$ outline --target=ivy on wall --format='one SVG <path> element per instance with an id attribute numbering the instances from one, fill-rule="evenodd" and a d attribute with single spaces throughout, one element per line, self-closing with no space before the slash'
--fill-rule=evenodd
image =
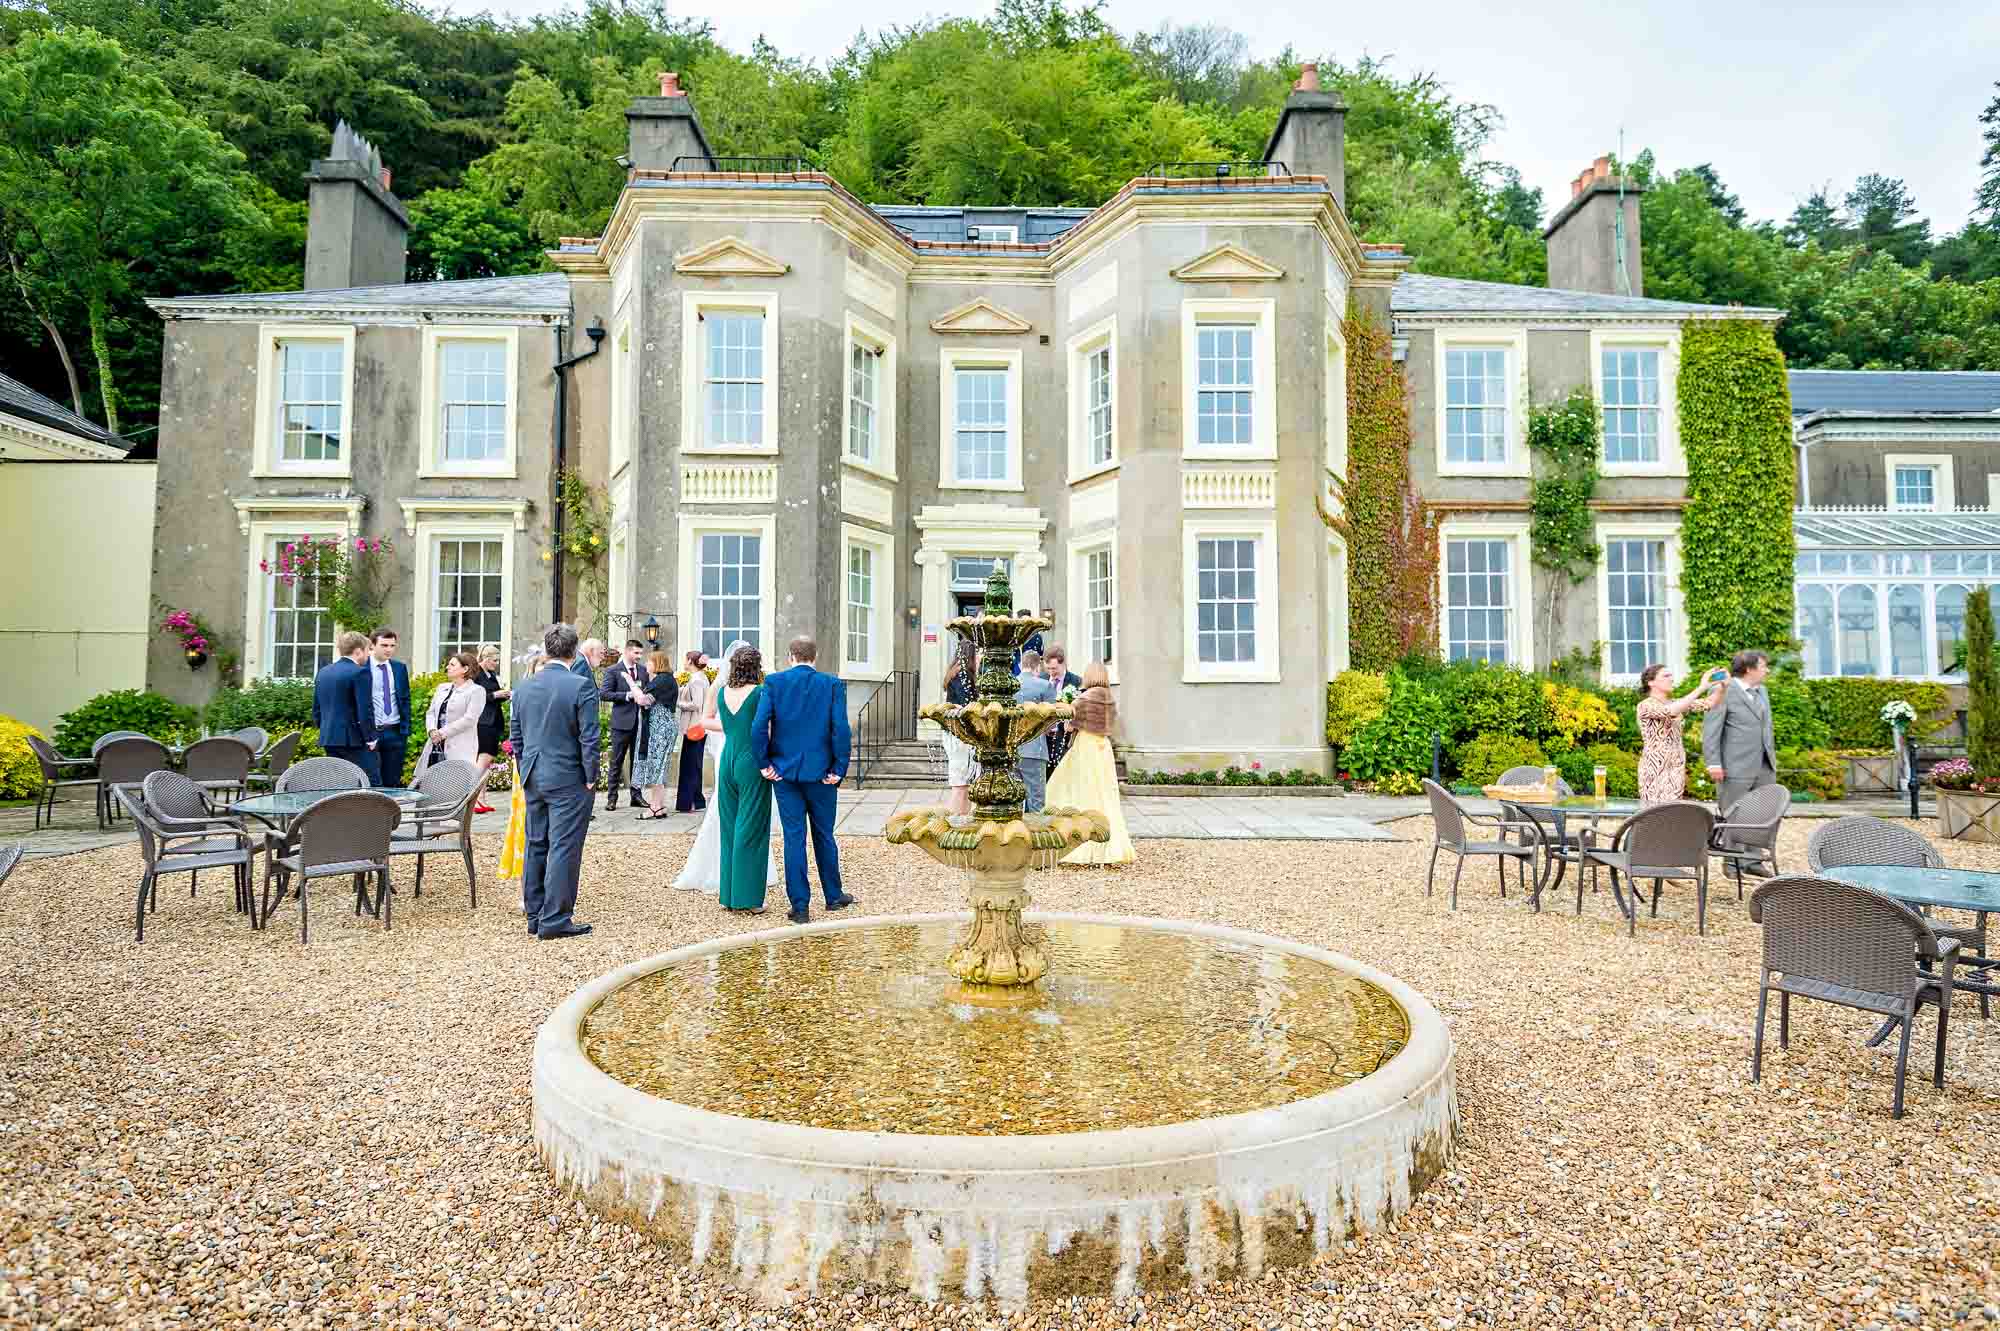
<path id="1" fill-rule="evenodd" d="M 1430 513 L 1417 497 L 1408 465 L 1412 436 L 1406 381 L 1393 358 L 1389 330 L 1364 313 L 1343 321 L 1348 353 L 1348 475 L 1331 477 L 1344 503 L 1338 517 L 1319 505 L 1321 520 L 1345 540 L 1348 558 L 1350 659 L 1354 670 L 1382 671 L 1412 651 L 1435 651 L 1437 631 L 1436 597 L 1437 535 Z"/>
<path id="2" fill-rule="evenodd" d="M 1689 470 L 1688 501 L 1682 520 L 1682 585 L 1687 612 L 1690 660 L 1718 660 L 1744 648 L 1779 649 L 1793 642 L 1793 509 L 1795 481 L 1790 401 L 1784 361 L 1768 324 L 1745 319 L 1691 320 L 1683 330 L 1677 401 L 1681 436 Z"/>
<path id="3" fill-rule="evenodd" d="M 1570 587 L 1593 577 L 1602 554 L 1589 505 L 1599 478 L 1601 414 L 1591 392 L 1579 386 L 1562 403 L 1535 407 L 1529 414 L 1527 440 L 1531 455 L 1541 460 L 1530 487 L 1530 542 L 1533 563 L 1561 576 Z M 1542 641 L 1555 644 L 1562 592 L 1560 583 L 1548 598 L 1545 610 L 1548 622 Z"/>

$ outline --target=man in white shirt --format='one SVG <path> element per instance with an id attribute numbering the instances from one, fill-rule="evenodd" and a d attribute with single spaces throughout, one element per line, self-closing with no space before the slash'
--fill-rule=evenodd
<path id="1" fill-rule="evenodd" d="M 376 628 L 370 635 L 371 653 L 365 664 L 369 674 L 369 689 L 378 739 L 376 784 L 380 787 L 399 787 L 403 785 L 403 775 L 409 735 L 410 691 L 408 667 L 395 658 L 400 638 L 394 629 L 385 626 Z"/>

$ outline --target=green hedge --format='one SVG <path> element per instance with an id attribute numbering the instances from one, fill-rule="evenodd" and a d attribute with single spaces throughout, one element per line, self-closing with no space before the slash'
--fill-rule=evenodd
<path id="1" fill-rule="evenodd" d="M 274 740 L 295 731 L 301 736 L 293 761 L 321 754 L 318 733 L 312 722 L 313 683 L 308 680 L 256 679 L 246 688 L 219 690 L 211 699 L 203 716 L 211 733 L 226 733 L 253 726 L 264 729 Z"/>
<path id="2" fill-rule="evenodd" d="M 1342 672 L 1327 684 L 1325 734 L 1328 745 L 1338 748 L 1346 744 L 1365 726 L 1380 716 L 1387 706 L 1389 691 L 1385 676 L 1371 672 L 1351 670 Z"/>
<path id="3" fill-rule="evenodd" d="M 1507 734 L 1487 734 L 1476 737 L 1461 746 L 1456 756 L 1460 779 L 1476 788 L 1496 783 L 1507 770 L 1521 766 L 1545 767 L 1548 761 L 1541 747 L 1532 739 Z"/>
<path id="4" fill-rule="evenodd" d="M 1789 748 L 1778 751 L 1778 775 L 1782 784 L 1795 792 L 1803 791 L 1823 800 L 1841 799 L 1845 793 L 1845 760 L 1838 754 L 1822 749 L 1800 749 Z"/>
<path id="5" fill-rule="evenodd" d="M 1388 704 L 1382 715 L 1366 725 L 1342 751 L 1342 768 L 1358 780 L 1375 780 L 1393 774 L 1428 773 L 1431 767 L 1433 735 L 1450 733 L 1448 710 L 1439 691 L 1393 667 L 1387 674 Z"/>
<path id="6" fill-rule="evenodd" d="M 1842 749 L 1886 749 L 1892 744 L 1892 729 L 1880 719 L 1883 706 L 1892 701 L 1907 701 L 1918 715 L 1910 727 L 1911 738 L 1921 741 L 1929 738 L 1945 722 L 1951 702 L 1947 689 L 1941 684 L 1871 678 L 1825 678 L 1804 682 L 1816 713 L 1828 728 L 1828 737 L 1821 746 Z"/>
<path id="7" fill-rule="evenodd" d="M 1607 767 L 1607 795 L 1618 798 L 1635 798 L 1638 793 L 1637 769 L 1639 757 L 1608 743 L 1599 743 L 1556 756 L 1553 761 L 1562 777 L 1574 792 L 1588 794 L 1594 792 L 1594 767 L 1601 765 Z"/>
<path id="8" fill-rule="evenodd" d="M 137 731 L 166 743 L 183 742 L 197 734 L 197 713 L 193 708 L 182 706 L 157 693 L 133 688 L 102 693 L 59 717 L 52 742 L 60 753 L 72 756 L 89 755 L 92 745 L 105 734 L 121 730 Z"/>

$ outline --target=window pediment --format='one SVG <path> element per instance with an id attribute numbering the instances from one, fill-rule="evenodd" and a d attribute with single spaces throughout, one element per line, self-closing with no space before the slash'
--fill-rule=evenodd
<path id="1" fill-rule="evenodd" d="M 753 247 L 738 237 L 730 236 L 676 255 L 674 267 L 677 274 L 712 277 L 731 277 L 740 276 L 771 277 L 782 276 L 790 270 L 788 264 Z"/>
<path id="2" fill-rule="evenodd" d="M 1232 242 L 1226 242 L 1169 271 L 1171 276 L 1183 282 L 1223 282 L 1276 280 L 1283 277 L 1284 271 Z"/>
<path id="3" fill-rule="evenodd" d="M 950 310 L 931 322 L 932 331 L 940 333 L 1018 334 L 1030 332 L 1033 327 L 1028 320 L 983 298 L 979 298 Z"/>

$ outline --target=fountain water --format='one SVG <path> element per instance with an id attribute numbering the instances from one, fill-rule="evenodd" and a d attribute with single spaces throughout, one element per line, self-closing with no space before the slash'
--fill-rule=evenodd
<path id="1" fill-rule="evenodd" d="M 777 1301 L 843 1282 L 1017 1303 L 1037 1294 L 1110 1293 L 1252 1276 L 1271 1266 L 1300 1262 L 1400 1212 L 1448 1157 L 1457 1121 L 1453 1046 L 1439 1014 L 1420 994 L 1370 966 L 1286 940 L 1164 919 L 1061 914 L 1027 917 L 1026 874 L 1109 832 L 1100 811 L 1024 812 L 1017 749 L 1070 714 L 1064 703 L 1014 703 L 1013 653 L 1045 620 L 1014 614 L 1004 575 L 988 582 L 986 614 L 953 621 L 980 648 L 975 701 L 923 713 L 978 750 L 973 815 L 918 808 L 893 817 L 886 834 L 970 875 L 971 914 L 869 917 L 718 939 L 627 966 L 581 988 L 546 1021 L 535 1048 L 535 1130 L 544 1158 L 589 1207 L 653 1234 L 672 1258 L 725 1273 Z"/>

